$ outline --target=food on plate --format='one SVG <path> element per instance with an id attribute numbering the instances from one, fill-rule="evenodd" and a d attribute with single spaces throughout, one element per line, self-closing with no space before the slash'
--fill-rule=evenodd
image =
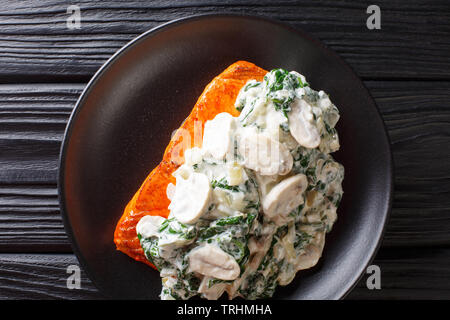
<path id="1" fill-rule="evenodd" d="M 186 299 L 198 295 L 207 299 L 218 299 L 226 291 L 229 298 L 240 297 L 247 299 L 269 298 L 273 295 L 277 286 L 290 284 L 299 270 L 313 267 L 322 255 L 326 233 L 330 231 L 337 217 L 336 212 L 342 197 L 343 166 L 334 160 L 330 153 L 339 150 L 339 141 L 335 126 L 339 119 L 339 111 L 325 92 L 312 90 L 302 74 L 278 68 L 268 72 L 248 62 L 239 61 L 229 67 L 206 87 L 191 113 L 171 140 L 160 163 L 149 175 L 127 206 L 116 228 L 114 238 L 117 248 L 135 259 L 156 267 L 162 278 L 161 299 Z M 188 140 L 194 143 L 186 146 Z"/>

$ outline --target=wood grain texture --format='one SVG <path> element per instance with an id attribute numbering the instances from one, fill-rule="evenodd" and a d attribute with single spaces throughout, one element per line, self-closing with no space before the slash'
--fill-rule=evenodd
<path id="1" fill-rule="evenodd" d="M 450 249 L 445 249 L 412 248 L 401 250 L 381 250 L 372 264 L 379 265 L 381 272 L 381 290 L 368 290 L 366 283 L 369 275 L 365 274 L 357 285 L 347 297 L 349 299 L 429 299 L 437 300 L 440 299 L 450 300 L 450 267 Z"/>
<path id="2" fill-rule="evenodd" d="M 21 85 L 0 85 L 0 251 L 17 252 L 25 250 L 54 252 L 58 251 L 71 252 L 59 213 L 56 185 L 57 159 L 64 128 L 74 104 L 84 85 L 80 84 L 25 84 Z M 450 245 L 450 129 L 450 82 L 384 81 L 365 81 L 366 85 L 376 100 L 386 123 L 392 144 L 395 166 L 395 189 L 393 209 L 385 237 L 384 246 L 437 246 Z"/>
<path id="3" fill-rule="evenodd" d="M 28 85 L 0 85 L 0 165 L 2 169 L 0 173 L 0 184 L 14 183 L 35 184 L 53 184 L 56 180 L 57 162 L 60 145 L 67 121 L 76 101 L 84 85 L 70 84 L 71 85 L 46 84 Z"/>
<path id="4" fill-rule="evenodd" d="M 373 79 L 385 78 L 450 79 L 450 3 L 446 1 L 411 0 L 406 4 L 385 0 L 376 1 L 382 11 L 381 30 L 368 30 L 366 25 L 368 1 L 283 1 L 253 0 L 244 2 L 237 0 L 185 0 L 173 2 L 159 0 L 153 1 L 112 1 L 104 2 L 80 0 L 75 3 L 81 7 L 81 29 L 67 29 L 66 21 L 69 16 L 66 8 L 73 3 L 54 0 L 30 1 L 3 1 L 0 16 L 0 82 L 7 83 L 30 81 L 36 82 L 87 81 L 92 75 L 114 52 L 139 34 L 168 21 L 196 14 L 221 13 L 254 14 L 282 21 L 301 29 L 320 39 L 339 54 L 364 78 Z"/>
<path id="5" fill-rule="evenodd" d="M 381 270 L 381 290 L 368 290 L 366 284 L 368 275 L 364 275 L 353 291 L 348 295 L 347 299 L 450 299 L 450 284 L 448 280 L 450 276 L 450 249 L 409 249 L 407 250 L 382 250 L 373 263 L 379 266 Z M 104 295 L 99 292 L 83 272 L 81 279 L 81 289 L 67 289 L 66 282 L 69 275 L 66 268 L 70 265 L 79 265 L 76 257 L 71 254 L 0 254 L 0 299 L 105 299 Z"/>
<path id="6" fill-rule="evenodd" d="M 81 274 L 81 289 L 67 289 L 67 278 L 74 273 L 67 273 L 68 266 L 73 265 L 79 265 L 75 255 L 69 254 L 0 254 L 0 299 L 97 299 L 102 297 L 102 296 L 83 272 Z"/>
<path id="7" fill-rule="evenodd" d="M 0 251 L 15 251 L 25 248 L 29 250 L 40 250 L 41 245 L 48 251 L 71 251 L 62 224 L 57 196 L 56 181 L 59 151 L 66 124 L 76 101 L 84 85 L 73 84 L 67 85 L 42 85 L 0 85 Z"/>
<path id="8" fill-rule="evenodd" d="M 395 175 L 393 208 L 385 237 L 384 245 L 391 246 L 441 246 L 450 244 L 450 90 L 450 82 L 418 82 L 414 81 L 400 82 L 381 82 L 371 81 L 366 84 L 377 103 L 384 119 L 390 137 L 394 160 L 394 171 Z"/>

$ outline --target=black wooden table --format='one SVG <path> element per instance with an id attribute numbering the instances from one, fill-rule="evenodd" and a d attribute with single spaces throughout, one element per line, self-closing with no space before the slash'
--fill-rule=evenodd
<path id="1" fill-rule="evenodd" d="M 450 1 L 347 1 L 207 0 L 159 1 L 78 1 L 74 3 L 55 0 L 16 1 L 2 0 L 0 4 L 0 299 L 35 298 L 95 299 L 103 297 L 82 272 L 81 289 L 69 290 L 66 285 L 68 265 L 78 265 L 65 233 L 59 211 L 56 183 L 59 148 L 68 118 L 80 93 L 95 71 L 118 49 L 139 34 L 169 20 L 201 13 L 245 13 L 270 17 L 300 28 L 318 38 L 344 58 L 364 81 L 377 103 L 389 131 L 395 163 L 395 191 L 393 209 L 382 246 L 374 262 L 381 268 L 381 290 L 369 290 L 366 286 L 367 274 L 349 295 L 349 299 L 450 299 Z M 381 29 L 367 29 L 368 5 L 375 3 L 381 10 Z M 72 3 L 80 6 L 81 28 L 69 29 L 67 22 L 73 12 L 67 10 Z"/>

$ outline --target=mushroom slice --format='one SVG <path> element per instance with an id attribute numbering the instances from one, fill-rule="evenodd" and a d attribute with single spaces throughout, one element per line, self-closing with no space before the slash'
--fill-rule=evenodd
<path id="1" fill-rule="evenodd" d="M 177 177 L 176 187 L 172 199 L 170 206 L 169 204 L 170 216 L 176 218 L 180 223 L 193 224 L 206 212 L 211 199 L 212 189 L 208 178 L 205 174 L 193 172 L 189 175 L 187 179 L 184 179 L 181 175 Z"/>
<path id="2" fill-rule="evenodd" d="M 288 149 L 282 144 L 262 134 L 249 134 L 241 137 L 239 145 L 239 151 L 244 160 L 243 161 L 244 166 L 257 172 L 262 175 L 285 175 L 291 171 L 293 164 L 293 159 Z"/>
<path id="3" fill-rule="evenodd" d="M 218 247 L 210 244 L 205 244 L 205 245 L 194 249 L 190 252 L 188 257 L 189 261 L 189 267 L 191 272 L 196 272 L 206 276 L 212 277 L 223 280 L 234 280 L 240 275 L 240 267 L 234 258 Z"/>
<path id="4" fill-rule="evenodd" d="M 273 220 L 276 219 L 280 216 L 286 216 L 293 210 L 304 202 L 303 196 L 302 196 L 308 185 L 307 177 L 303 174 L 299 174 L 283 180 L 271 189 L 271 191 L 267 194 L 263 200 L 263 209 L 266 216 Z"/>
<path id="5" fill-rule="evenodd" d="M 321 139 L 319 131 L 314 124 L 314 118 L 312 110 L 310 105 L 306 101 L 302 100 L 296 100 L 291 106 L 291 110 L 289 113 L 289 128 L 291 134 L 300 145 L 309 148 L 315 148 L 319 146 Z"/>
<path id="6" fill-rule="evenodd" d="M 207 121 L 205 124 L 203 140 L 203 144 L 202 148 L 213 157 L 218 160 L 223 160 L 227 154 L 230 149 L 233 120 L 233 117 L 228 113 L 223 112 L 216 115 L 216 117 L 212 120 Z"/>
<path id="7" fill-rule="evenodd" d="M 159 232 L 159 229 L 161 225 L 166 219 L 160 216 L 155 216 L 147 215 L 141 218 L 136 226 L 136 230 L 137 234 L 141 235 L 142 238 L 149 238 L 153 236 L 157 236 Z"/>

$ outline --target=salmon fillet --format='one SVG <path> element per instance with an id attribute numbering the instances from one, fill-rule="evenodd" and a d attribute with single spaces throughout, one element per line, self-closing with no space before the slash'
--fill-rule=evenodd
<path id="1" fill-rule="evenodd" d="M 114 239 L 117 249 L 134 259 L 145 263 L 155 268 L 146 258 L 140 244 L 136 231 L 136 225 L 144 215 L 157 215 L 167 218 L 169 214 L 168 207 L 171 201 L 167 198 L 166 191 L 167 185 L 171 183 L 175 184 L 175 178 L 171 175 L 183 162 L 183 151 L 194 146 L 201 147 L 203 130 L 205 122 L 212 119 L 219 113 L 226 112 L 234 116 L 240 115 L 234 106 L 238 93 L 248 80 L 254 79 L 258 81 L 262 80 L 267 71 L 251 63 L 244 61 L 239 61 L 231 65 L 209 83 L 200 96 L 191 112 L 177 131 L 170 141 L 164 153 L 162 160 L 158 166 L 153 169 L 125 208 L 122 216 L 118 222 L 114 234 Z"/>

